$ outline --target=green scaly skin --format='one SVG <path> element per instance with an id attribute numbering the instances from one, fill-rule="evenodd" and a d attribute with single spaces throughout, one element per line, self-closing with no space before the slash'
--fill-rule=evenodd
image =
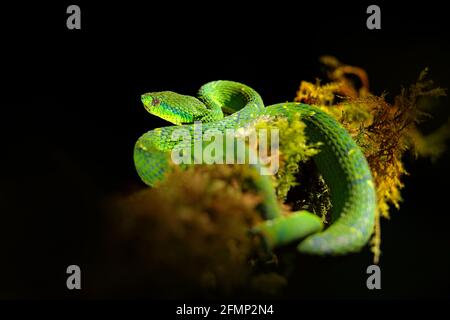
<path id="1" fill-rule="evenodd" d="M 262 212 L 267 220 L 253 228 L 252 231 L 261 234 L 270 249 L 294 241 L 302 240 L 298 246 L 300 252 L 322 255 L 336 255 L 359 251 L 368 241 L 373 231 L 376 206 L 376 199 L 373 179 L 367 162 L 361 150 L 348 133 L 337 121 L 316 107 L 299 103 L 282 103 L 265 107 L 259 94 L 249 87 L 240 83 L 220 80 L 208 83 L 201 87 L 198 99 L 168 91 L 144 94 L 141 98 L 146 109 L 151 113 L 178 125 L 160 128 L 147 132 L 138 139 L 134 151 L 134 159 L 137 172 L 143 181 L 150 186 L 163 179 L 169 168 L 169 158 L 167 154 L 176 147 L 192 147 L 181 145 L 179 141 L 171 141 L 172 132 L 182 126 L 189 131 L 193 138 L 191 144 L 199 137 L 200 132 L 194 132 L 194 121 L 202 121 L 202 132 L 214 128 L 224 134 L 226 129 L 238 129 L 251 125 L 260 117 L 285 117 L 290 119 L 298 113 L 306 126 L 306 134 L 309 142 L 321 142 L 320 152 L 313 158 L 330 190 L 332 204 L 331 225 L 323 231 L 321 219 L 315 215 L 306 211 L 301 211 L 286 215 L 281 214 L 270 177 L 260 175 L 256 182 L 256 186 L 263 196 Z M 223 112 L 230 115 L 225 117 Z"/>

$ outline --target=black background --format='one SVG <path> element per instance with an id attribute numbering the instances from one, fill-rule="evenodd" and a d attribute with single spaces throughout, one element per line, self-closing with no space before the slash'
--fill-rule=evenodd
<path id="1" fill-rule="evenodd" d="M 413 82 L 424 67 L 430 67 L 431 77 L 440 86 L 449 88 L 450 51 L 446 29 L 449 20 L 443 4 L 428 2 L 419 5 L 408 2 L 393 4 L 379 3 L 382 13 L 382 30 L 369 30 L 365 27 L 368 3 L 352 4 L 297 1 L 255 2 L 173 2 L 137 4 L 105 2 L 94 6 L 86 1 L 77 1 L 81 8 L 82 30 L 66 30 L 67 4 L 19 4 L 1 7 L 1 111 L 0 234 L 0 298 L 74 298 L 87 297 L 83 292 L 69 292 L 65 286 L 65 268 L 72 263 L 88 269 L 100 224 L 96 204 L 108 195 L 127 192 L 141 186 L 133 165 L 132 152 L 135 141 L 143 132 L 167 124 L 146 113 L 140 102 L 140 94 L 149 91 L 170 90 L 193 95 L 200 86 L 209 80 L 228 79 L 247 83 L 261 94 L 267 105 L 281 101 L 292 100 L 301 80 L 313 81 L 320 74 L 319 55 L 330 54 L 349 64 L 360 66 L 368 71 L 373 93 L 388 92 L 391 98 L 403 87 Z M 449 173 L 447 152 L 439 161 L 405 159 L 410 176 L 405 178 L 404 201 L 400 211 L 393 211 L 391 220 L 382 224 L 382 291 L 368 291 L 365 285 L 366 269 L 373 259 L 368 249 L 357 255 L 328 259 L 304 258 L 286 293 L 288 298 L 448 298 L 450 294 L 449 219 L 447 206 Z M 448 115 L 448 98 L 444 98 L 437 115 L 424 130 L 428 130 L 445 122 Z"/>

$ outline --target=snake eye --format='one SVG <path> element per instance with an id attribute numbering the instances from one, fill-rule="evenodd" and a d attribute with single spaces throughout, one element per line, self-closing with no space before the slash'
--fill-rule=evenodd
<path id="1" fill-rule="evenodd" d="M 153 106 L 154 106 L 160 103 L 160 100 L 157 98 L 153 98 L 151 103 L 152 105 Z"/>

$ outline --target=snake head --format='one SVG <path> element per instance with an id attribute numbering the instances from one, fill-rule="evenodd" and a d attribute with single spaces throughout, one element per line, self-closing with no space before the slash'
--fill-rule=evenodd
<path id="1" fill-rule="evenodd" d="M 195 97 L 184 95 L 169 91 L 158 92 L 146 93 L 141 96 L 141 100 L 148 112 L 165 120 L 177 125 L 188 124 L 194 123 L 194 121 L 201 121 L 207 116 L 211 114 L 211 111 L 200 101 Z"/>
<path id="2" fill-rule="evenodd" d="M 146 93 L 141 96 L 141 100 L 146 110 L 150 113 L 174 124 L 179 125 L 193 122 L 192 116 L 180 103 L 177 98 L 177 94 L 173 92 L 166 91 L 162 92 Z"/>

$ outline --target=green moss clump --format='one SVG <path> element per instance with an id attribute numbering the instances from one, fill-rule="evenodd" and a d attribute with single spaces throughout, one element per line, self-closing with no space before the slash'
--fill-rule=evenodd
<path id="1" fill-rule="evenodd" d="M 312 144 L 308 142 L 305 133 L 306 125 L 302 122 L 299 113 L 297 116 L 290 119 L 283 117 L 278 117 L 267 120 L 263 120 L 258 122 L 255 127 L 257 130 L 262 129 L 267 129 L 268 133 L 267 137 L 270 137 L 270 130 L 275 129 L 279 130 L 279 168 L 273 180 L 277 196 L 280 201 L 285 201 L 290 189 L 298 185 L 297 176 L 300 166 L 305 163 L 320 151 L 320 144 L 316 143 Z"/>

